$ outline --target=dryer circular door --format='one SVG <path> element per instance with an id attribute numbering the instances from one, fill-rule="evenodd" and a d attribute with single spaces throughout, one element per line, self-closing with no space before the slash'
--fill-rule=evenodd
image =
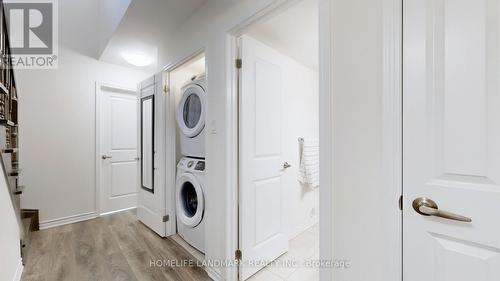
<path id="1" fill-rule="evenodd" d="M 184 173 L 177 179 L 176 192 L 177 218 L 185 225 L 189 227 L 195 227 L 200 224 L 203 218 L 204 210 L 204 198 L 203 191 L 201 186 L 193 174 L 188 173 Z"/>
<path id="2" fill-rule="evenodd" d="M 183 94 L 179 103 L 177 107 L 177 122 L 180 129 L 184 135 L 191 138 L 197 136 L 203 129 L 205 125 L 206 105 L 206 94 L 203 88 L 196 84 L 189 84 L 184 90 Z"/>

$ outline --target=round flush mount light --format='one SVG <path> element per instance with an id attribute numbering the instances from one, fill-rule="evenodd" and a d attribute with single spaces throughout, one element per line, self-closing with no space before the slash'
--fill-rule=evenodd
<path id="1" fill-rule="evenodd" d="M 135 66 L 142 67 L 150 65 L 153 61 L 150 57 L 147 56 L 142 54 L 136 53 L 123 52 L 122 55 L 123 58 L 129 63 Z"/>

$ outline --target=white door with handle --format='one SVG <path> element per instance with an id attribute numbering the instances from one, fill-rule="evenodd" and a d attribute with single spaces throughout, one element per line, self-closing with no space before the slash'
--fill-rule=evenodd
<path id="1" fill-rule="evenodd" d="M 472 280 L 491 281 L 500 280 L 500 69 L 500 0 L 404 0 L 403 32 L 404 36 L 403 49 L 403 117 L 403 277 L 405 281 L 468 281 Z"/>
<path id="2" fill-rule="evenodd" d="M 265 266 L 265 262 L 253 266 L 251 262 L 260 261 L 271 262 L 289 250 L 289 241 L 285 229 L 284 194 L 283 177 L 285 169 L 282 154 L 283 149 L 282 144 L 282 84 L 283 72 L 281 55 L 263 44 L 249 37 L 243 36 L 240 43 L 243 65 L 241 71 L 239 153 L 240 157 L 239 232 L 239 241 L 242 254 L 242 265 L 240 269 L 240 280 L 245 280 Z"/>
<path id="3" fill-rule="evenodd" d="M 167 218 L 166 207 L 166 194 L 164 162 L 165 158 L 164 152 L 165 146 L 164 142 L 165 106 L 165 101 L 162 86 L 162 74 L 160 73 L 142 82 L 139 86 L 138 120 L 137 127 L 139 132 L 138 137 L 140 163 L 138 167 L 138 204 L 137 213 L 139 220 L 158 234 L 163 237 L 169 234 L 165 228 L 171 224 L 170 214 Z"/>
<path id="4" fill-rule="evenodd" d="M 100 214 L 133 208 L 137 206 L 137 191 L 135 183 L 137 179 L 137 129 L 135 125 L 137 121 L 137 97 L 135 91 L 98 84 L 97 94 L 100 101 L 99 124 L 99 134 L 100 138 L 99 143 L 100 151 L 97 156 L 99 163 L 99 208 Z"/>

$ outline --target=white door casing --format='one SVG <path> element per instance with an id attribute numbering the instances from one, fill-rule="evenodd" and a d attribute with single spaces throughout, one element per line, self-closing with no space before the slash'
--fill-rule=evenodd
<path id="1" fill-rule="evenodd" d="M 138 153 L 141 163 L 138 167 L 138 178 L 137 182 L 138 196 L 138 200 L 137 215 L 140 221 L 150 228 L 162 237 L 170 234 L 170 229 L 171 219 L 167 222 L 163 220 L 166 215 L 166 205 L 165 168 L 165 157 L 164 153 L 165 147 L 164 138 L 165 110 L 165 96 L 163 92 L 163 74 L 159 73 L 139 84 L 138 89 L 139 100 L 137 109 L 138 115 L 137 127 L 139 132 L 138 137 L 138 142 L 139 146 Z M 153 100 L 154 112 L 154 119 L 152 120 L 154 139 L 154 146 L 151 150 L 146 147 L 145 152 L 150 151 L 154 155 L 148 155 L 142 156 L 141 106 L 144 100 L 145 105 Z M 144 174 L 145 182 L 154 184 L 152 190 L 143 188 L 142 174 L 142 170 L 149 171 L 152 166 L 153 179 L 150 179 Z M 151 113 L 148 108 L 143 114 Z M 143 132 L 150 132 L 150 130 L 146 130 Z"/>
<path id="2" fill-rule="evenodd" d="M 118 211 L 126 209 L 135 208 L 137 204 L 137 192 L 135 183 L 137 179 L 137 129 L 135 125 L 137 121 L 137 114 L 136 110 L 137 102 L 137 97 L 134 91 L 117 87 L 98 84 L 97 88 L 99 111 L 99 150 L 97 154 L 98 159 L 99 189 L 99 210 L 100 214 Z"/>
<path id="3" fill-rule="evenodd" d="M 239 231 L 240 250 L 242 251 L 242 265 L 240 269 L 240 280 L 245 280 L 263 267 L 248 265 L 254 261 L 272 261 L 288 251 L 289 243 L 285 226 L 283 173 L 284 175 L 282 152 L 282 77 L 283 73 L 281 55 L 263 44 L 247 36 L 243 36 L 241 40 L 241 56 L 243 63 L 241 71 L 239 152 L 240 158 Z"/>
<path id="4" fill-rule="evenodd" d="M 403 170 L 404 210 L 403 231 L 404 281 L 450 281 L 473 280 L 492 281 L 500 278 L 500 189 L 500 93 L 499 89 L 500 35 L 500 0 L 442 0 L 436 1 L 404 0 L 404 18 L 403 66 L 404 70 L 403 135 Z M 422 216 L 413 210 L 412 201 L 419 197 L 428 197 L 436 202 L 439 209 L 470 217 L 472 222 L 460 222 L 432 216 Z"/>

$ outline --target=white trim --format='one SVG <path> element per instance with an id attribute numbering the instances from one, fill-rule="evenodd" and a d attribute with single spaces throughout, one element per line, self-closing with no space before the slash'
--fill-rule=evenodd
<path id="1" fill-rule="evenodd" d="M 169 215 L 171 219 L 165 223 L 165 234 L 167 237 L 176 233 L 176 209 L 175 196 L 176 174 L 176 139 L 177 137 L 175 109 L 175 97 L 170 90 L 170 73 L 166 71 L 162 71 L 161 79 L 161 85 L 163 85 L 169 89 L 168 93 L 163 93 L 164 97 L 164 107 L 165 109 L 163 126 L 164 130 L 164 142 L 165 146 L 164 171 L 165 176 L 164 181 L 165 186 L 175 187 L 173 188 L 166 188 L 164 194 L 166 206 L 165 212 Z M 170 158 L 165 156 L 170 155 Z M 167 108 L 168 105 L 171 108 Z"/>
<path id="2" fill-rule="evenodd" d="M 171 63 L 168 64 L 162 68 L 162 72 L 170 72 L 174 71 L 186 63 L 197 58 L 199 56 L 201 56 L 205 54 L 205 47 L 202 47 L 191 52 L 187 52 L 186 55 L 181 56 L 176 60 L 175 60 Z"/>
<path id="3" fill-rule="evenodd" d="M 129 207 L 131 208 L 126 208 L 118 210 L 102 213 L 99 214 L 99 216 L 106 216 L 115 214 L 128 211 L 130 210 L 137 209 L 137 207 Z"/>
<path id="4" fill-rule="evenodd" d="M 90 213 L 86 213 L 75 215 L 69 216 L 51 220 L 41 221 L 39 227 L 41 230 L 55 227 L 73 223 L 84 221 L 96 218 L 98 216 L 96 212 L 88 212 Z"/>
<path id="5" fill-rule="evenodd" d="M 392 281 L 402 281 L 402 229 L 402 211 L 395 207 L 402 192 L 402 118 L 403 100 L 402 85 L 402 10 L 403 0 L 383 0 L 383 7 L 383 114 L 382 151 L 383 183 L 382 198 L 381 206 L 386 206 L 381 211 L 385 239 L 384 251 L 390 254 L 383 260 L 381 265 L 384 270 L 383 280 Z"/>
<path id="6" fill-rule="evenodd" d="M 292 227 L 290 231 L 288 233 L 289 240 L 291 240 L 294 238 L 307 231 L 311 228 L 315 226 L 317 224 L 319 224 L 319 216 L 315 215 L 317 216 L 314 217 L 310 220 L 305 220 L 298 224 Z"/>
<path id="7" fill-rule="evenodd" d="M 100 213 L 100 183 L 102 163 L 101 161 L 100 154 L 101 147 L 100 142 L 101 135 L 100 134 L 101 125 L 100 124 L 101 116 L 100 112 L 101 104 L 101 83 L 97 82 L 95 84 L 95 180 L 95 209 L 94 207 L 96 213 Z"/>
<path id="8" fill-rule="evenodd" d="M 280 14 L 279 13 L 295 3 L 302 1 L 300 0 L 275 0 L 268 5 L 247 18 L 243 20 L 239 23 L 235 25 L 227 31 L 227 34 L 234 37 L 239 37 L 246 33 L 254 24 L 259 22 L 263 22 L 274 15 Z"/>
<path id="9" fill-rule="evenodd" d="M 24 268 L 23 264 L 22 259 L 19 259 L 17 268 L 15 274 L 13 278 L 13 281 L 21 281 L 22 273 Z"/>
<path id="10" fill-rule="evenodd" d="M 333 109 L 332 80 L 332 56 L 331 54 L 333 45 L 331 35 L 331 0 L 319 0 L 319 104 L 319 118 L 320 122 L 319 126 L 320 150 L 320 181 L 321 185 L 320 192 L 320 211 L 319 215 L 320 255 L 321 260 L 329 261 L 333 260 L 333 216 L 333 180 L 332 175 L 333 165 Z M 320 268 L 320 280 L 324 281 L 329 280 L 333 280 L 333 271 L 331 267 Z"/>
<path id="11" fill-rule="evenodd" d="M 102 161 L 101 160 L 101 145 L 100 140 L 101 136 L 100 132 L 101 126 L 101 103 L 102 89 L 104 88 L 116 90 L 125 93 L 133 95 L 137 95 L 137 89 L 132 89 L 127 87 L 96 81 L 95 86 L 95 180 L 95 211 L 98 215 L 100 212 L 101 204 L 100 200 L 101 196 L 101 190 L 100 181 Z"/>
<path id="12" fill-rule="evenodd" d="M 238 186 L 238 173 L 239 169 L 238 146 L 238 126 L 239 122 L 238 115 L 238 85 L 237 81 L 238 77 L 237 70 L 234 66 L 234 61 L 240 55 L 237 50 L 238 46 L 236 37 L 229 34 L 226 37 L 226 72 L 228 76 L 226 80 L 226 87 L 228 94 L 228 100 L 226 108 L 226 127 L 228 128 L 227 139 L 227 167 L 231 167 L 227 174 L 227 186 L 232 187 Z M 234 254 L 238 247 L 239 242 L 238 233 L 238 196 L 238 188 L 228 188 L 226 191 L 227 196 L 226 201 L 227 202 L 226 209 L 226 236 L 227 240 L 225 257 L 230 259 L 234 258 Z M 225 271 L 226 280 L 238 280 L 238 268 L 236 267 L 227 267 Z"/>
<path id="13" fill-rule="evenodd" d="M 224 279 L 219 272 L 214 269 L 214 267 L 204 267 L 205 270 L 207 274 L 212 280 L 217 281 L 232 280 L 230 279 Z"/>
<path id="14" fill-rule="evenodd" d="M 165 128 L 165 155 L 172 155 L 175 157 L 167 157 L 165 160 L 165 185 L 176 187 L 176 174 L 177 170 L 176 155 L 177 124 L 176 117 L 176 107 L 175 96 L 170 88 L 170 73 L 187 63 L 197 58 L 205 55 L 205 46 L 192 52 L 178 59 L 162 68 L 162 79 L 161 83 L 168 89 L 167 93 L 163 93 L 165 96 L 165 106 L 166 110 L 165 117 L 165 123 L 163 127 Z M 176 232 L 176 202 L 175 204 L 176 193 L 175 188 L 165 190 L 166 213 L 170 215 L 171 219 L 166 224 L 166 236 L 174 235 Z M 207 67 L 205 65 L 205 77 L 208 78 Z M 209 104 L 205 104 L 207 109 Z M 166 108 L 168 104 L 171 108 Z"/>
<path id="15" fill-rule="evenodd" d="M 191 255 L 195 258 L 197 262 L 202 263 L 203 263 L 205 259 L 205 255 L 185 241 L 179 234 L 175 234 L 169 237 L 183 248 Z"/>

